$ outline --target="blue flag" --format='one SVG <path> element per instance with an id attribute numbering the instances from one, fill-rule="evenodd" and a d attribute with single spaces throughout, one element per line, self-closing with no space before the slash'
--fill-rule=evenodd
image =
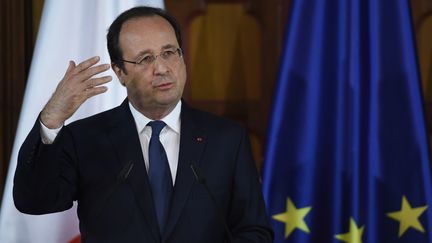
<path id="1" fill-rule="evenodd" d="M 275 232 L 275 242 L 285 242 L 336 243 L 340 242 L 361 243 L 432 242 L 432 192 L 427 135 L 424 118 L 414 38 L 408 0 L 306 0 L 293 1 L 287 27 L 285 45 L 282 56 L 278 83 L 275 90 L 275 100 L 269 128 L 267 150 L 263 172 L 263 192 Z"/>

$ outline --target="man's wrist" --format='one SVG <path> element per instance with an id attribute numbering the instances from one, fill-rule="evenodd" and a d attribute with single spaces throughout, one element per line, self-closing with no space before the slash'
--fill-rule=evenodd
<path id="1" fill-rule="evenodd" d="M 60 127 L 52 129 L 48 127 L 40 120 L 39 122 L 40 122 L 41 127 L 40 132 L 42 143 L 47 144 L 52 144 L 63 126 L 63 123 Z"/>

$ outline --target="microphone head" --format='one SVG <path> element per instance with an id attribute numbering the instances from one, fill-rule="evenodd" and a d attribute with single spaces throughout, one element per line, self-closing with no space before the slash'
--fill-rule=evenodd
<path id="1" fill-rule="evenodd" d="M 200 184 L 206 184 L 206 180 L 205 179 L 200 172 L 199 168 L 192 162 L 191 161 L 190 166 L 191 168 L 195 178 Z"/>
<path id="2" fill-rule="evenodd" d="M 118 175 L 118 180 L 122 180 L 123 181 L 127 179 L 134 165 L 133 161 L 131 160 L 126 163 L 126 164 L 122 169 Z"/>

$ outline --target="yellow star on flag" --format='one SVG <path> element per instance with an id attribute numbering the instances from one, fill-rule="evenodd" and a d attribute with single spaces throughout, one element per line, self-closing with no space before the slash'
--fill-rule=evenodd
<path id="1" fill-rule="evenodd" d="M 411 227 L 418 231 L 424 233 L 425 231 L 419 220 L 419 218 L 422 214 L 427 208 L 429 206 L 425 206 L 414 208 L 413 209 L 405 196 L 403 196 L 402 199 L 402 203 L 401 210 L 399 211 L 388 213 L 387 216 L 397 221 L 399 221 L 400 225 L 399 226 L 399 238 Z"/>
<path id="2" fill-rule="evenodd" d="M 286 211 L 282 213 L 278 214 L 272 216 L 272 218 L 278 221 L 285 223 L 285 238 L 288 238 L 291 233 L 297 228 L 307 233 L 311 232 L 310 231 L 307 225 L 304 220 L 305 216 L 308 214 L 312 207 L 296 208 L 296 207 L 293 203 L 290 198 L 287 198 L 287 202 Z"/>
<path id="3" fill-rule="evenodd" d="M 350 221 L 349 232 L 342 234 L 335 235 L 335 238 L 341 241 L 343 241 L 349 243 L 362 243 L 362 237 L 364 230 L 365 226 L 364 225 L 360 228 L 359 229 L 354 219 L 350 217 Z"/>

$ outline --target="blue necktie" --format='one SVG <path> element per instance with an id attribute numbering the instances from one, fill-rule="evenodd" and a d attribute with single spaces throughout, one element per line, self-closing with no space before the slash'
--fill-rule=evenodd
<path id="1" fill-rule="evenodd" d="M 149 144 L 149 172 L 148 172 L 155 208 L 157 217 L 159 225 L 160 233 L 162 234 L 167 221 L 169 211 L 170 203 L 171 196 L 173 189 L 172 179 L 167 157 L 166 153 L 159 139 L 160 132 L 164 128 L 166 124 L 162 121 L 152 121 L 147 124 L 152 127 L 152 133 L 151 138 Z"/>

